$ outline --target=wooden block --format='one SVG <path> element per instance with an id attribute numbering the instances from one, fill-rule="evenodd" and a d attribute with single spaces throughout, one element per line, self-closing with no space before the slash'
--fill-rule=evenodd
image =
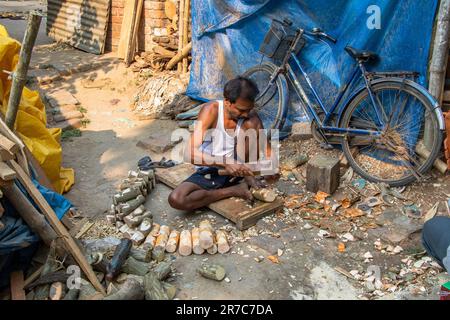
<path id="1" fill-rule="evenodd" d="M 306 182 L 306 190 L 313 192 L 322 191 L 331 194 L 337 189 L 339 185 L 340 176 L 339 163 L 340 165 L 339 159 L 335 158 L 330 158 L 322 155 L 318 155 L 309 161 L 307 165 Z"/>
<path id="2" fill-rule="evenodd" d="M 0 178 L 3 180 L 8 181 L 12 180 L 16 178 L 16 172 L 12 169 L 5 163 L 4 162 L 0 162 Z"/>
<path id="3" fill-rule="evenodd" d="M 15 143 L 9 139 L 4 136 L 0 134 L 0 148 L 4 149 L 13 154 L 19 151 L 19 146 Z"/>
<path id="4" fill-rule="evenodd" d="M 10 275 L 11 300 L 26 300 L 26 298 L 24 288 L 24 279 L 23 272 L 21 271 L 12 271 Z"/>
<path id="5" fill-rule="evenodd" d="M 256 224 L 257 221 L 265 216 L 274 213 L 275 211 L 283 206 L 283 200 L 279 198 L 273 202 L 267 203 L 260 201 L 255 201 L 254 205 L 252 206 L 245 200 L 237 198 L 228 198 L 213 203 L 208 206 L 211 209 L 236 224 L 236 227 L 240 230 L 244 230 Z M 176 188 L 180 184 L 195 171 L 195 167 L 191 164 L 185 163 L 169 168 L 158 168 L 156 171 L 156 177 L 160 183 L 161 182 L 172 188 Z"/>

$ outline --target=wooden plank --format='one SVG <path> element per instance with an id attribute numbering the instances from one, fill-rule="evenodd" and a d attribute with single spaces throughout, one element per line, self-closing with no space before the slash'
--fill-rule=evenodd
<path id="1" fill-rule="evenodd" d="M 267 203 L 259 201 L 255 201 L 255 203 L 251 208 L 248 203 L 248 202 L 242 199 L 233 197 L 233 198 L 224 199 L 213 203 L 207 207 L 233 222 L 240 231 L 248 228 L 255 224 L 260 219 L 265 216 L 273 213 L 274 211 L 283 206 L 283 201 L 279 198 L 271 203 Z M 193 165 L 185 163 L 169 168 L 160 168 L 156 169 L 156 178 L 161 182 L 172 188 L 176 188 L 180 184 L 195 171 L 195 167 Z"/>
<path id="2" fill-rule="evenodd" d="M 14 154 L 14 153 L 18 152 L 20 148 L 19 147 L 18 145 L 9 139 L 4 136 L 0 134 L 0 148 L 1 148 L 8 151 L 9 152 Z"/>
<path id="3" fill-rule="evenodd" d="M 126 0 L 125 4 L 122 23 L 121 28 L 120 37 L 117 52 L 117 57 L 121 58 L 125 60 L 127 57 L 127 53 L 131 42 L 132 36 L 133 31 L 135 23 L 135 18 L 137 6 L 137 0 Z"/>
<path id="4" fill-rule="evenodd" d="M 26 298 L 24 288 L 24 279 L 23 272 L 21 271 L 12 271 L 10 275 L 10 282 L 11 296 L 11 300 L 26 300 Z"/>
<path id="5" fill-rule="evenodd" d="M 134 60 L 134 56 L 136 52 L 137 43 L 138 39 L 138 33 L 141 16 L 143 5 L 144 5 L 143 0 L 137 0 L 137 3 L 136 12 L 134 16 L 134 22 L 133 27 L 131 31 L 131 34 L 125 55 L 125 62 L 128 67 Z"/>
<path id="6" fill-rule="evenodd" d="M 24 284 L 23 286 L 26 287 L 33 282 L 38 279 L 42 272 L 44 268 L 44 266 L 41 266 L 27 278 L 25 279 Z"/>
<path id="7" fill-rule="evenodd" d="M 10 165 L 16 170 L 18 178 L 37 205 L 57 234 L 61 237 L 69 251 L 75 259 L 95 289 L 105 295 L 106 293 L 88 262 L 78 246 L 72 237 L 58 218 L 53 210 L 20 166 L 14 160 L 10 161 Z"/>
<path id="8" fill-rule="evenodd" d="M 0 178 L 3 180 L 8 181 L 12 180 L 16 178 L 16 172 L 9 167 L 5 162 L 0 162 Z"/>

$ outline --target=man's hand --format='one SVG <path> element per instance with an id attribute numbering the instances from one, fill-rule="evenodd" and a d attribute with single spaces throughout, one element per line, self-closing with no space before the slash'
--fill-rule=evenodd
<path id="1" fill-rule="evenodd" d="M 265 181 L 261 179 L 256 178 L 251 176 L 245 176 L 244 179 L 250 188 L 258 189 L 267 187 L 267 185 Z"/>
<path id="2" fill-rule="evenodd" d="M 253 174 L 252 170 L 243 164 L 225 164 L 225 166 L 224 168 L 228 175 L 239 177 L 252 176 L 253 176 Z"/>

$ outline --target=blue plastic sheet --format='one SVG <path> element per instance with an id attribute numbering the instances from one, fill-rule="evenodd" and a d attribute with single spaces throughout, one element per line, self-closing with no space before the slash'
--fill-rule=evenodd
<path id="1" fill-rule="evenodd" d="M 263 58 L 258 49 L 273 18 L 289 18 L 295 26 L 310 30 L 315 27 L 319 27 L 339 41 L 335 44 L 308 38 L 305 48 L 299 53 L 298 57 L 311 77 L 314 85 L 327 107 L 330 107 L 338 91 L 344 84 L 353 70 L 355 62 L 343 49 L 347 45 L 376 52 L 380 57 L 378 62 L 368 66 L 369 70 L 383 71 L 410 70 L 419 72 L 419 83 L 426 86 L 427 78 L 427 67 L 434 19 L 438 0 L 404 0 L 400 1 L 382 0 L 323 0 L 319 1 L 311 0 L 192 0 L 192 17 L 193 43 L 191 73 L 187 94 L 193 98 L 205 101 L 222 98 L 223 87 L 226 81 L 242 73 L 250 67 L 260 63 Z M 288 118 L 292 121 L 304 121 L 308 119 L 302 114 L 299 101 L 291 91 L 291 104 Z M 380 10 L 381 29 L 369 29 L 366 22 L 373 17 L 374 11 L 368 12 L 368 7 L 376 4 Z"/>

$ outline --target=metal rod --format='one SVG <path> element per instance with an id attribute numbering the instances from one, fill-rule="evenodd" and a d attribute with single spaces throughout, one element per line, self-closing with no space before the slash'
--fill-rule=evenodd
<path id="1" fill-rule="evenodd" d="M 8 107 L 6 112 L 5 121 L 7 126 L 13 130 L 17 114 L 23 89 L 27 79 L 27 72 L 29 65 L 32 51 L 37 35 L 41 21 L 42 15 L 36 11 L 32 11 L 29 15 L 28 23 L 21 48 L 17 67 L 13 74 L 11 90 L 8 103 Z"/>

